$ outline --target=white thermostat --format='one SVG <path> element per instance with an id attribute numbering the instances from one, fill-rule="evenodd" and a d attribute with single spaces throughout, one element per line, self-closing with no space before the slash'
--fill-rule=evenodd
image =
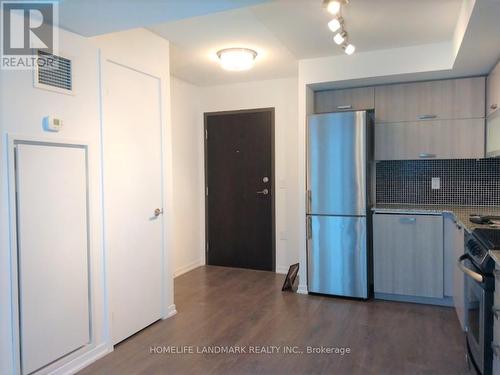
<path id="1" fill-rule="evenodd" d="M 62 128 L 63 124 L 62 120 L 51 116 L 48 116 L 43 118 L 43 128 L 45 131 L 58 132 Z"/>

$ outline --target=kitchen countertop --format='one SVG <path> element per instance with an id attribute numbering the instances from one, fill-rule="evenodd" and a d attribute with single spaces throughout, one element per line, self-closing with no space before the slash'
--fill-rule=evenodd
<path id="1" fill-rule="evenodd" d="M 477 228 L 489 228 L 490 226 L 486 224 L 476 224 L 469 221 L 469 216 L 472 214 L 500 216 L 500 207 L 496 206 L 492 207 L 464 206 L 442 205 L 420 205 L 398 204 L 378 204 L 371 209 L 375 212 L 384 213 L 398 213 L 421 214 L 434 214 L 438 215 L 445 214 L 450 214 L 470 232 Z M 500 259 L 500 251 L 499 253 L 499 261 Z"/>

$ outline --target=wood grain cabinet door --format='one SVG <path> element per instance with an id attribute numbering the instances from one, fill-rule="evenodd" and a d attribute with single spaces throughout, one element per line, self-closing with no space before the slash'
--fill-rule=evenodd
<path id="1" fill-rule="evenodd" d="M 375 109 L 375 101 L 374 99 L 375 91 L 374 87 L 365 87 L 363 88 L 359 88 L 323 91 L 315 92 L 315 113 L 323 113 L 343 111 L 362 110 Z"/>
<path id="2" fill-rule="evenodd" d="M 472 78 L 419 82 L 380 86 L 375 89 L 375 107 L 376 123 L 412 122 L 417 121 L 481 118 L 485 116 L 485 77 L 474 77 Z"/>
<path id="3" fill-rule="evenodd" d="M 478 119 L 443 120 L 379 124 L 375 124 L 375 160 L 406 160 L 429 159 L 466 159 L 483 158 L 485 154 L 485 121 L 482 117 Z"/>
<path id="4" fill-rule="evenodd" d="M 486 111 L 488 116 L 498 110 L 500 106 L 500 61 L 488 76 L 487 79 L 487 92 L 486 96 L 487 100 Z"/>
<path id="5" fill-rule="evenodd" d="M 374 287 L 375 293 L 379 293 L 419 297 L 443 298 L 443 222 L 442 216 L 420 215 L 376 214 L 373 219 L 373 237 Z"/>

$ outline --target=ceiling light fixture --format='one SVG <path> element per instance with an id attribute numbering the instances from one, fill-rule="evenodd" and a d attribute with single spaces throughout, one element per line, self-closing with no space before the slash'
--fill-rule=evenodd
<path id="1" fill-rule="evenodd" d="M 329 1 L 326 6 L 327 7 L 327 11 L 332 14 L 335 15 L 339 13 L 341 6 L 341 5 L 340 1 Z"/>
<path id="2" fill-rule="evenodd" d="M 355 51 L 355 46 L 351 44 L 347 44 L 344 48 L 345 53 L 348 55 L 352 55 Z"/>
<path id="3" fill-rule="evenodd" d="M 346 39 L 347 35 L 345 31 L 343 31 L 336 33 L 333 39 L 334 39 L 334 42 L 338 45 L 342 45 Z"/>
<path id="4" fill-rule="evenodd" d="M 251 49 L 245 48 L 227 48 L 218 51 L 217 56 L 221 64 L 222 68 L 232 71 L 243 71 L 251 69 L 257 56 L 257 52 Z"/>
<path id="5" fill-rule="evenodd" d="M 334 15 L 336 15 L 340 12 L 341 8 L 341 5 L 345 5 L 350 1 L 346 0 L 324 0 L 323 2 L 328 12 Z"/>
<path id="6" fill-rule="evenodd" d="M 333 32 L 335 32 L 341 28 L 342 26 L 342 19 L 340 18 L 333 18 L 328 24 L 329 29 Z"/>

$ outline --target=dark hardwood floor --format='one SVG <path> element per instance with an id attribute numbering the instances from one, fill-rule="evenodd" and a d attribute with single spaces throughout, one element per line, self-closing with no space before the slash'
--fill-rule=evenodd
<path id="1" fill-rule="evenodd" d="M 207 266 L 198 268 L 175 279 L 175 298 L 178 314 L 170 319 L 156 323 L 118 345 L 112 353 L 83 370 L 80 374 L 128 375 L 179 374 L 387 374 L 393 375 L 404 374 L 465 374 L 464 341 L 455 312 L 450 308 L 372 300 L 367 302 L 280 292 L 284 276 L 268 272 Z M 214 354 L 150 354 L 150 347 L 191 346 L 195 352 L 209 346 L 247 346 L 264 346 L 297 346 L 300 351 L 306 351 L 308 346 L 348 347 L 352 351 L 348 354 Z"/>

